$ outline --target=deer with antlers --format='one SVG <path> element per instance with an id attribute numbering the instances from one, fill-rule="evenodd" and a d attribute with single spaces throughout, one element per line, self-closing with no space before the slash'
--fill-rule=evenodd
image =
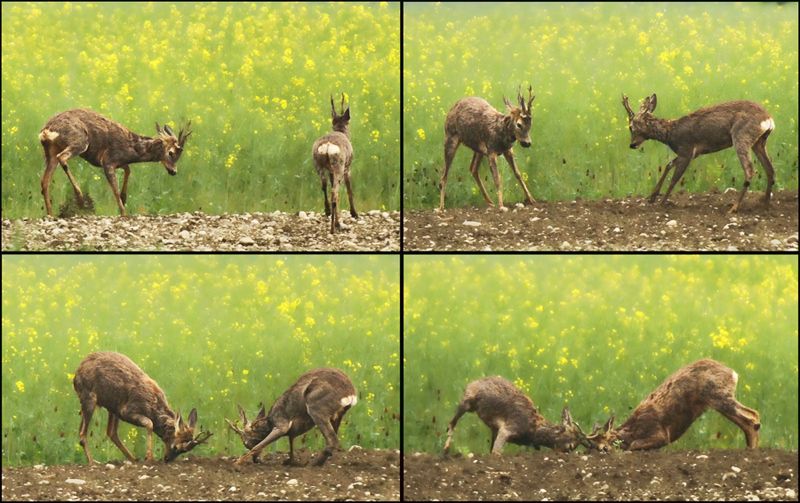
<path id="1" fill-rule="evenodd" d="M 736 372 L 714 360 L 702 359 L 678 370 L 661 384 L 654 392 L 644 399 L 629 418 L 620 426 L 614 429 L 614 417 L 613 413 L 602 429 L 597 422 L 591 434 L 582 438 L 581 443 L 588 448 L 605 451 L 618 447 L 623 450 L 644 450 L 661 448 L 679 439 L 697 418 L 709 408 L 715 409 L 744 431 L 748 448 L 755 449 L 758 445 L 760 421 L 758 412 L 742 405 L 734 397 L 738 376 Z"/>
<path id="2" fill-rule="evenodd" d="M 77 199 L 80 205 L 83 195 L 67 166 L 67 161 L 73 157 L 80 156 L 92 165 L 102 168 L 114 195 L 121 215 L 126 215 L 125 208 L 130 171 L 129 164 L 141 162 L 161 162 L 170 175 L 177 175 L 177 163 L 182 154 L 186 140 L 191 133 L 189 129 L 190 121 L 185 132 L 181 129 L 177 137 L 167 124 L 163 129 L 156 123 L 158 137 L 152 138 L 141 136 L 96 112 L 86 109 L 72 109 L 53 116 L 45 125 L 38 136 L 44 150 L 46 168 L 41 181 L 42 190 L 48 215 L 53 216 L 49 192 L 50 181 L 58 165 L 62 166 L 72 185 Z M 115 174 L 116 169 L 122 169 L 125 175 L 122 190 L 119 190 Z"/>
<path id="3" fill-rule="evenodd" d="M 321 180 L 324 199 L 326 216 L 331 216 L 331 234 L 335 233 L 336 229 L 340 228 L 338 216 L 338 191 L 343 180 L 347 189 L 349 200 L 351 217 L 357 219 L 358 215 L 354 207 L 350 176 L 350 166 L 353 159 L 353 149 L 349 139 L 350 107 L 344 109 L 345 98 L 343 93 L 340 112 L 336 112 L 333 97 L 331 99 L 332 132 L 318 139 L 313 145 L 312 154 L 315 169 Z M 328 177 L 331 183 L 331 203 L 329 204 L 327 192 Z"/>
<path id="4" fill-rule="evenodd" d="M 628 97 L 622 94 L 622 102 L 628 114 L 631 137 L 630 149 L 636 149 L 647 139 L 654 139 L 667 145 L 677 156 L 668 163 L 648 201 L 654 203 L 670 170 L 675 169 L 670 184 L 660 203 L 664 205 L 669 195 L 686 170 L 690 162 L 696 157 L 733 147 L 736 151 L 745 174 L 745 180 L 737 199 L 728 213 L 737 212 L 754 175 L 754 170 L 749 151 L 753 150 L 767 174 L 767 187 L 763 202 L 768 209 L 774 180 L 774 169 L 766 148 L 767 139 L 775 127 L 774 121 L 761 104 L 746 100 L 731 101 L 700 109 L 679 119 L 664 119 L 656 117 L 652 114 L 657 104 L 656 93 L 642 101 L 639 113 L 634 113 L 628 103 Z"/>
<path id="5" fill-rule="evenodd" d="M 448 435 L 444 448 L 444 454 L 448 455 L 456 423 L 465 412 L 476 412 L 478 416 L 492 431 L 490 450 L 494 454 L 500 454 L 506 442 L 519 445 L 532 446 L 538 451 L 542 445 L 560 452 L 569 452 L 575 449 L 581 440 L 582 432 L 577 424 L 573 421 L 568 408 L 564 406 L 561 424 L 550 423 L 537 410 L 530 398 L 523 393 L 512 383 L 500 377 L 487 377 L 468 384 L 458 405 L 457 411 L 447 428 Z"/>
<path id="6" fill-rule="evenodd" d="M 80 443 L 90 464 L 94 462 L 88 446 L 87 435 L 95 408 L 99 406 L 107 409 L 109 417 L 106 434 L 130 461 L 137 461 L 118 437 L 117 429 L 120 419 L 136 426 L 145 427 L 147 431 L 148 446 L 146 459 L 152 462 L 152 436 L 153 432 L 165 442 L 164 462 L 169 462 L 200 444 L 205 443 L 212 433 L 203 434 L 202 427 L 195 438 L 194 433 L 197 417 L 197 410 L 193 408 L 186 424 L 179 412 L 173 412 L 169 406 L 165 395 L 159 386 L 129 358 L 116 352 L 97 352 L 89 355 L 80 363 L 73 379 L 73 386 L 80 400 L 82 417 L 79 431 Z"/>
<path id="7" fill-rule="evenodd" d="M 532 120 L 531 104 L 535 97 L 532 93 L 532 89 L 529 85 L 529 100 L 525 100 L 520 91 L 517 98 L 519 106 L 513 106 L 505 96 L 503 97 L 508 113 L 504 116 L 483 99 L 475 97 L 464 98 L 455 103 L 446 117 L 445 126 L 446 137 L 444 146 L 445 164 L 442 174 L 440 187 L 441 193 L 439 211 L 444 210 L 445 189 L 448 173 L 458 147 L 462 144 L 474 151 L 473 158 L 469 169 L 484 197 L 489 205 L 494 205 L 481 181 L 478 171 L 484 157 L 488 157 L 490 168 L 498 194 L 498 206 L 503 207 L 502 188 L 497 166 L 497 156 L 503 154 L 525 192 L 527 203 L 531 204 L 535 202 L 527 188 L 515 161 L 512 146 L 517 141 L 525 148 L 531 147 L 530 131 Z"/>

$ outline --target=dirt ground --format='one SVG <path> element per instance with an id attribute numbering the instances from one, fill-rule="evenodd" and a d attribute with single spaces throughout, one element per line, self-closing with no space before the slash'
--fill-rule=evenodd
<path id="1" fill-rule="evenodd" d="M 747 194 L 738 214 L 727 214 L 736 197 L 735 191 L 722 194 L 715 190 L 705 194 L 690 194 L 683 190 L 672 194 L 665 207 L 650 203 L 640 195 L 621 199 L 581 200 L 561 202 L 538 202 L 528 206 L 506 202 L 507 210 L 491 207 L 445 208 L 444 212 L 429 210 L 405 211 L 403 217 L 403 247 L 405 251 L 593 251 L 597 250 L 618 251 L 798 251 L 798 190 L 777 191 L 773 194 L 770 208 L 767 212 L 760 201 L 762 194 Z"/>
<path id="2" fill-rule="evenodd" d="M 443 456 L 418 453 L 404 455 L 404 500 L 483 500 L 494 501 L 517 500 L 724 500 L 798 500 L 798 452 L 768 449 L 701 451 L 648 451 L 605 453 L 575 452 L 563 455 L 545 449 L 509 455 Z"/>
<path id="3" fill-rule="evenodd" d="M 98 216 L 73 216 L 66 218 L 2 219 L 2 251 L 264 251 L 364 251 L 377 252 L 400 251 L 400 213 L 372 210 L 360 214 L 358 220 L 352 219 L 347 211 L 341 212 L 342 231 L 334 235 L 330 235 L 330 220 L 323 213 L 303 212 L 292 214 L 279 212 L 209 215 L 199 212 L 168 215 Z"/>
<path id="4" fill-rule="evenodd" d="M 240 467 L 233 466 L 234 459 L 226 456 L 204 457 L 185 455 L 170 463 L 139 461 L 135 463 L 118 461 L 90 466 L 77 464 L 15 468 L 2 468 L 2 500 L 9 500 L 221 500 L 307 500 L 312 501 L 337 500 L 398 501 L 400 497 L 400 456 L 398 450 L 366 450 L 354 449 L 349 452 L 336 452 L 323 467 L 308 466 L 298 467 L 283 465 L 288 453 L 262 454 L 260 464 L 248 463 Z M 300 459 L 310 459 L 312 454 L 304 449 L 299 449 Z"/>

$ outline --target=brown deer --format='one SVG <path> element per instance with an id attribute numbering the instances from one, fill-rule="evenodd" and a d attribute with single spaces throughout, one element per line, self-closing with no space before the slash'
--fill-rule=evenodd
<path id="1" fill-rule="evenodd" d="M 89 464 L 93 463 L 87 440 L 87 434 L 95 408 L 99 406 L 108 409 L 109 419 L 106 434 L 131 462 L 136 460 L 119 439 L 117 431 L 119 420 L 147 429 L 148 446 L 146 459 L 152 462 L 152 432 L 165 442 L 165 462 L 171 461 L 181 454 L 205 442 L 213 434 L 209 432 L 202 436 L 202 426 L 196 438 L 194 432 L 197 419 L 196 408 L 190 412 L 188 425 L 184 422 L 179 411 L 175 413 L 170 408 L 164 393 L 159 386 L 128 357 L 114 352 L 97 352 L 89 355 L 80 363 L 73 380 L 73 386 L 80 400 L 82 417 L 79 431 L 80 445 L 84 448 Z"/>
<path id="2" fill-rule="evenodd" d="M 318 139 L 313 145 L 312 154 L 315 169 L 321 180 L 325 204 L 325 210 L 326 216 L 331 216 L 331 235 L 340 227 L 338 215 L 338 193 L 342 180 L 344 180 L 349 198 L 351 218 L 357 219 L 358 215 L 354 207 L 350 176 L 350 166 L 353 159 L 353 149 L 349 139 L 350 106 L 344 111 L 345 97 L 342 93 L 341 113 L 337 114 L 332 96 L 331 100 L 332 132 Z M 331 180 L 331 204 L 329 204 L 327 192 L 327 181 L 326 174 Z"/>
<path id="3" fill-rule="evenodd" d="M 129 164 L 140 162 L 161 162 L 170 175 L 177 175 L 177 163 L 182 153 L 186 139 L 190 134 L 190 121 L 184 134 L 182 127 L 177 138 L 169 125 L 162 129 L 156 122 L 157 139 L 141 136 L 96 112 L 86 109 L 72 109 L 53 116 L 45 125 L 38 136 L 44 150 L 46 168 L 41 181 L 42 190 L 48 215 L 53 216 L 49 194 L 49 184 L 59 163 L 71 181 L 78 202 L 82 201 L 82 193 L 67 166 L 67 161 L 73 157 L 80 156 L 92 165 L 103 169 L 122 215 L 126 215 L 125 207 L 130 170 Z M 122 190 L 118 189 L 115 173 L 116 169 L 122 169 L 125 175 Z"/>
<path id="4" fill-rule="evenodd" d="M 671 169 L 675 170 L 669 186 L 660 203 L 664 205 L 673 188 L 681 178 L 692 159 L 704 154 L 716 152 L 734 146 L 745 174 L 745 180 L 737 200 L 728 212 L 737 213 L 755 171 L 748 151 L 753 150 L 761 163 L 767 175 L 767 187 L 763 202 L 768 209 L 774 179 L 774 169 L 766 148 L 766 141 L 775 127 L 774 121 L 761 104 L 751 101 L 731 101 L 700 109 L 679 119 L 662 119 L 651 115 L 658 103 L 655 93 L 643 101 L 638 113 L 634 114 L 628 103 L 628 97 L 623 94 L 623 104 L 628 114 L 631 137 L 630 149 L 636 149 L 647 139 L 654 139 L 667 145 L 677 156 L 668 164 L 649 199 L 650 204 L 655 202 L 665 179 Z"/>
<path id="5" fill-rule="evenodd" d="M 492 436 L 490 448 L 492 454 L 500 454 L 505 443 L 508 442 L 519 445 L 532 446 L 538 451 L 542 445 L 560 452 L 568 452 L 574 450 L 580 442 L 581 436 L 579 426 L 572 419 L 568 408 L 564 407 L 562 414 L 562 423 L 559 425 L 549 422 L 539 413 L 531 400 L 510 382 L 500 377 L 487 377 L 468 384 L 458 405 L 457 411 L 447 428 L 448 435 L 444 448 L 444 455 L 448 455 L 456 423 L 465 412 L 476 412 L 478 416 L 492 431 Z"/>
<path id="6" fill-rule="evenodd" d="M 506 159 L 523 189 L 528 203 L 533 205 L 534 201 L 523 180 L 514 158 L 512 147 L 517 140 L 525 148 L 531 147 L 530 130 L 532 121 L 531 104 L 535 97 L 529 87 L 529 99 L 527 103 L 519 91 L 518 94 L 519 107 L 514 107 L 504 95 L 503 99 L 509 114 L 503 115 L 483 99 L 475 97 L 464 98 L 455 103 L 446 117 L 445 126 L 446 137 L 444 146 L 445 164 L 441 180 L 441 196 L 439 210 L 443 212 L 447 176 L 456 152 L 461 143 L 475 152 L 469 169 L 488 204 L 493 207 L 493 203 L 481 181 L 478 171 L 484 157 L 488 157 L 490 168 L 498 194 L 498 206 L 503 207 L 501 183 L 497 166 L 497 155 L 502 154 Z"/>
<path id="7" fill-rule="evenodd" d="M 602 428 L 596 423 L 591 434 L 583 438 L 581 443 L 586 447 L 606 451 L 618 446 L 623 450 L 641 450 L 661 448 L 679 439 L 697 418 L 710 407 L 718 411 L 744 431 L 748 448 L 758 448 L 758 432 L 761 426 L 757 412 L 742 405 L 734 397 L 738 376 L 736 372 L 714 360 L 702 359 L 680 369 L 672 375 L 641 403 L 624 424 L 614 429 L 614 414 Z"/>
<path id="8" fill-rule="evenodd" d="M 240 429 L 226 419 L 230 428 L 240 436 L 244 444 L 250 451 L 234 463 L 239 466 L 252 458 L 254 463 L 258 461 L 258 456 L 265 447 L 284 436 L 289 436 L 290 454 L 286 464 L 295 464 L 293 446 L 294 438 L 307 432 L 316 425 L 326 440 L 326 446 L 314 464 L 321 467 L 335 450 L 339 449 L 338 430 L 344 415 L 357 401 L 356 391 L 350 379 L 345 373 L 338 369 L 322 367 L 313 369 L 305 373 L 285 392 L 277 399 L 267 414 L 263 405 L 258 415 L 252 422 L 248 421 L 243 408 L 238 406 L 241 421 L 244 429 Z"/>

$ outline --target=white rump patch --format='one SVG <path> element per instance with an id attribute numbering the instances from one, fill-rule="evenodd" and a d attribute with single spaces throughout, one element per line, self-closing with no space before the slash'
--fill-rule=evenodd
<path id="1" fill-rule="evenodd" d="M 738 382 L 738 374 L 734 371 L 732 371 L 732 376 L 734 385 L 735 387 Z"/>
<path id="2" fill-rule="evenodd" d="M 57 132 L 47 129 L 43 129 L 40 133 L 39 138 L 40 142 L 44 140 L 45 139 L 47 139 L 51 141 L 55 140 L 59 135 Z"/>
<path id="3" fill-rule="evenodd" d="M 774 119 L 770 118 L 760 123 L 762 131 L 771 131 L 775 129 Z"/>
<path id="4" fill-rule="evenodd" d="M 340 150 L 338 146 L 334 144 L 330 143 L 325 143 L 318 148 L 318 153 L 322 155 L 335 155 L 339 154 Z"/>
<path id="5" fill-rule="evenodd" d="M 344 397 L 340 400 L 340 402 L 343 407 L 350 406 L 354 406 L 357 402 L 357 396 L 355 395 L 352 395 Z"/>

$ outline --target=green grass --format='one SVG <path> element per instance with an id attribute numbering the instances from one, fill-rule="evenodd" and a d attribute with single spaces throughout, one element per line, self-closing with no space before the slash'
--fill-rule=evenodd
<path id="1" fill-rule="evenodd" d="M 186 414 L 196 406 L 200 424 L 215 435 L 192 453 L 203 457 L 217 453 L 240 454 L 246 452 L 239 438 L 227 428 L 224 419 L 238 420 L 237 403 L 253 416 L 262 400 L 268 408 L 305 370 L 328 365 L 347 372 L 359 394 L 359 402 L 347 413 L 338 436 L 345 449 L 356 443 L 365 448 L 398 448 L 400 435 L 399 308 L 399 265 L 397 257 L 357 257 L 291 256 L 287 257 L 201 256 L 9 256 L 3 258 L 2 391 L 3 466 L 86 462 L 78 440 L 80 404 L 71 384 L 76 368 L 86 355 L 103 349 L 126 354 L 162 387 L 172 408 Z M 125 458 L 105 434 L 107 411 L 97 410 L 92 421 L 90 447 L 95 461 L 120 460 Z M 121 422 L 119 436 L 134 455 L 143 460 L 146 450 L 146 430 Z M 316 450 L 324 446 L 324 440 L 315 428 L 294 445 Z M 281 438 L 271 450 L 288 451 L 288 441 Z M 163 442 L 155 438 L 154 456 L 163 454 Z"/>
<path id="2" fill-rule="evenodd" d="M 736 400 L 761 413 L 760 447 L 798 449 L 798 260 L 796 256 L 506 256 L 406 257 L 404 273 L 404 451 L 442 452 L 447 425 L 468 382 L 495 374 L 510 380 L 526 393 L 548 421 L 559 421 L 562 408 L 569 405 L 573 418 L 586 430 L 615 411 L 618 425 L 671 374 L 687 364 L 706 357 L 717 360 L 739 373 Z M 670 449 L 745 448 L 743 432 L 718 412 L 708 411 Z M 490 430 L 473 414 L 466 414 L 457 425 L 453 441 L 453 452 L 489 453 Z M 505 450 L 512 452 L 524 448 L 510 445 Z"/>
<path id="3" fill-rule="evenodd" d="M 767 146 L 775 167 L 777 190 L 798 187 L 798 13 L 796 4 L 686 4 L 678 8 L 671 4 L 443 4 L 431 5 L 407 4 L 404 10 L 404 159 L 403 196 L 406 209 L 438 207 L 440 178 L 443 167 L 444 120 L 450 107 L 460 98 L 479 95 L 500 111 L 504 111 L 503 95 L 515 102 L 518 86 L 534 88 L 532 146 L 513 150 L 528 187 L 535 199 L 556 200 L 651 193 L 662 169 L 674 156 L 665 145 L 649 140 L 640 151 L 630 151 L 627 115 L 621 103 L 621 93 L 628 94 L 633 110 L 638 110 L 641 100 L 655 92 L 659 98 L 655 116 L 675 119 L 697 109 L 727 100 L 750 99 L 763 104 L 777 124 Z M 684 176 L 683 188 L 695 192 L 741 186 L 744 173 L 733 149 L 696 158 Z M 447 183 L 447 207 L 486 204 L 468 170 L 472 152 L 463 146 L 458 150 Z M 510 202 L 522 201 L 525 195 L 503 158 L 497 160 L 506 198 Z M 752 190 L 765 191 L 767 177 L 753 155 L 756 173 Z M 497 198 L 486 160 L 482 162 L 481 174 L 492 198 Z"/>
<path id="4" fill-rule="evenodd" d="M 50 116 L 67 109 L 92 108 L 140 134 L 155 137 L 155 123 L 171 125 L 177 133 L 180 121 L 191 120 L 193 133 L 180 160 L 178 177 L 169 177 L 160 164 L 133 164 L 127 206 L 128 213 L 222 212 L 322 211 L 321 183 L 314 170 L 310 151 L 315 140 L 330 131 L 330 96 L 345 93 L 351 109 L 351 139 L 355 154 L 351 168 L 356 209 L 400 209 L 399 4 L 172 4 L 164 3 L 92 4 L 4 3 L 2 9 L 3 50 L 2 207 L 4 217 L 41 217 L 44 213 L 40 181 L 45 166 L 38 134 Z M 118 209 L 102 171 L 77 158 L 69 163 L 80 187 L 94 196 L 98 214 L 117 215 Z M 72 187 L 60 169 L 50 185 L 55 211 L 72 193 Z"/>

